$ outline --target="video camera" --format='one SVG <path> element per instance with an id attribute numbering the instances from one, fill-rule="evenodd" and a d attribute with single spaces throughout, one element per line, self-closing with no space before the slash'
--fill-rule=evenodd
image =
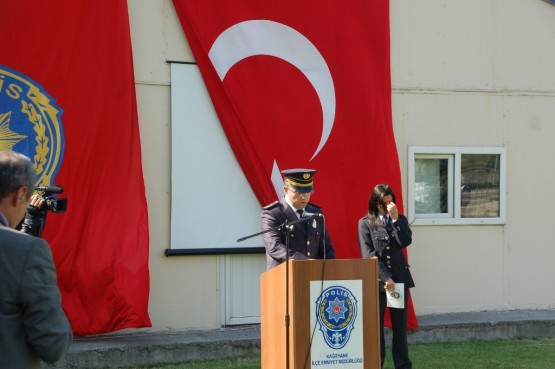
<path id="1" fill-rule="evenodd" d="M 61 213 L 66 211 L 67 207 L 67 198 L 57 198 L 52 195 L 63 193 L 63 187 L 55 185 L 53 186 L 48 186 L 36 187 L 37 195 L 43 200 L 43 204 L 39 207 L 29 204 L 24 218 L 21 223 L 17 228 L 26 233 L 36 237 L 41 237 L 43 228 L 44 228 L 48 211 L 51 211 L 55 213 Z"/>
<path id="2" fill-rule="evenodd" d="M 39 192 L 39 196 L 45 201 L 42 207 L 43 210 L 49 210 L 55 213 L 61 213 L 66 211 L 67 207 L 67 198 L 56 198 L 51 195 L 59 194 L 63 193 L 63 187 L 55 185 L 53 186 L 44 186 L 36 187 L 36 191 Z"/>

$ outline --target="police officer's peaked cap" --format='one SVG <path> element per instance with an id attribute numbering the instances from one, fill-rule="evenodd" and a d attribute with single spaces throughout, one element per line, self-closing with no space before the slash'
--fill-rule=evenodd
<path id="1" fill-rule="evenodd" d="M 311 192 L 313 189 L 313 177 L 317 170 L 309 169 L 287 169 L 280 172 L 285 176 L 285 180 L 299 192 Z"/>

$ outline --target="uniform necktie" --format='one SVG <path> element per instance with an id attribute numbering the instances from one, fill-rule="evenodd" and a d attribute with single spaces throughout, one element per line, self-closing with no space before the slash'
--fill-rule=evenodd
<path id="1" fill-rule="evenodd" d="M 295 211 L 299 214 L 299 219 L 303 217 L 302 216 L 304 212 L 304 210 L 300 209 Z"/>

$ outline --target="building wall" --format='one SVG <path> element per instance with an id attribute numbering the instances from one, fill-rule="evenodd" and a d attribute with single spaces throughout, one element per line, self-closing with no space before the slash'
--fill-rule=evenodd
<path id="1" fill-rule="evenodd" d="M 194 61 L 171 0 L 128 0 L 139 119 L 141 134 L 144 176 L 149 212 L 150 238 L 150 261 L 151 289 L 149 307 L 153 328 L 157 329 L 180 328 L 211 328 L 220 326 L 219 272 L 219 262 L 217 256 L 164 257 L 164 252 L 170 245 L 171 177 L 170 67 L 167 61 L 171 60 L 184 61 Z"/>
<path id="2" fill-rule="evenodd" d="M 404 198 L 407 199 L 407 158 L 409 146 L 505 146 L 507 150 L 507 221 L 505 225 L 473 226 L 413 226 L 414 242 L 409 249 L 409 256 L 417 286 L 413 294 L 417 314 L 490 309 L 555 308 L 555 290 L 548 285 L 555 275 L 551 265 L 555 252 L 548 238 L 550 215 L 555 199 L 551 184 L 555 178 L 551 163 L 555 157 L 555 43 L 551 40 L 555 30 L 555 7 L 544 1 L 516 0 L 423 0 L 415 2 L 391 0 L 391 56 L 393 95 L 393 120 L 401 166 Z M 180 25 L 171 0 L 128 0 L 129 6 L 144 173 L 149 208 L 151 289 L 150 313 L 154 329 L 204 328 L 217 327 L 221 324 L 221 256 L 164 257 L 164 251 L 170 245 L 171 175 L 170 68 L 167 61 L 194 61 Z"/>
<path id="3" fill-rule="evenodd" d="M 507 150 L 507 220 L 505 226 L 413 226 L 414 243 L 409 252 L 417 285 L 414 294 L 416 311 L 422 313 L 499 309 L 555 307 L 555 290 L 546 287 L 555 274 L 550 266 L 554 251 L 546 237 L 554 195 L 550 188 L 555 174 L 550 168 L 550 158 L 554 157 L 555 89 L 555 44 L 546 36 L 555 32 L 555 7 L 544 2 L 511 0 L 458 2 L 453 0 L 413 2 L 391 1 L 392 74 L 394 125 L 403 174 L 407 173 L 407 146 L 504 146 Z"/>

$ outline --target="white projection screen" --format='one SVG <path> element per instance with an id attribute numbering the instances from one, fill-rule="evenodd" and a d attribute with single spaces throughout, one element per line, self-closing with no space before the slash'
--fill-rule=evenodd
<path id="1" fill-rule="evenodd" d="M 196 64 L 171 62 L 171 141 L 172 145 L 171 180 L 171 244 L 165 255 L 187 255 L 251 253 L 264 252 L 262 239 L 259 235 L 238 243 L 239 238 L 260 232 L 259 218 L 261 207 L 246 179 L 230 147 Z"/>

